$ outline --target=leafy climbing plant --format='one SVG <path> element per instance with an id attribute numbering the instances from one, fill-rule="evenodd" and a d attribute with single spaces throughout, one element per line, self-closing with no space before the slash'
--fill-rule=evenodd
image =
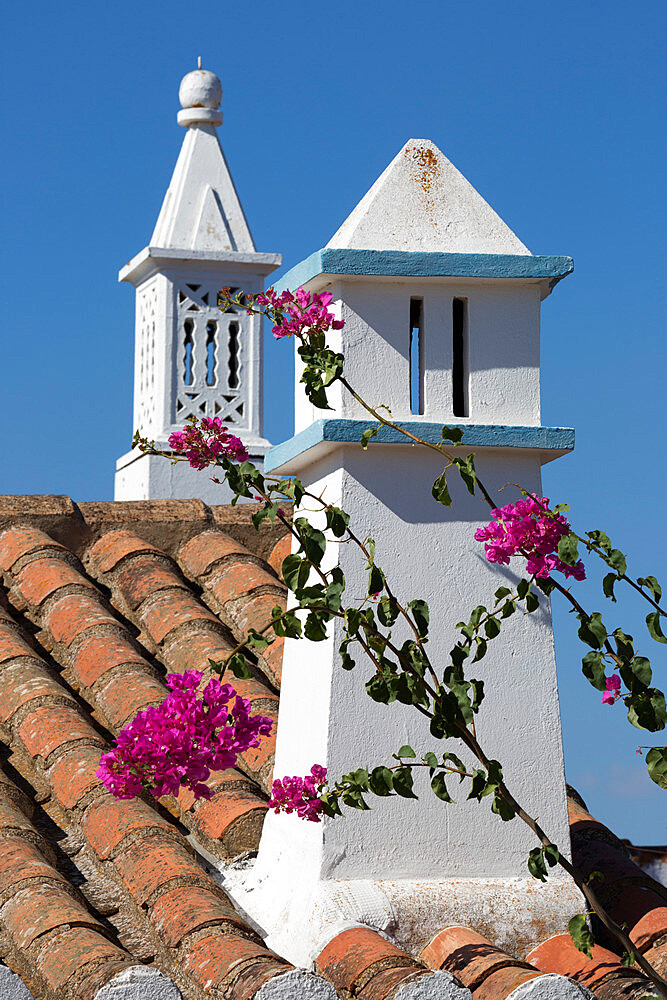
<path id="1" fill-rule="evenodd" d="M 427 719 L 435 748 L 419 759 L 411 745 L 399 747 L 393 757 L 328 780 L 325 769 L 315 764 L 309 776 L 276 779 L 270 806 L 313 820 L 343 815 L 343 807 L 367 810 L 369 796 L 416 798 L 412 779 L 416 769 L 426 769 L 433 794 L 445 803 L 452 803 L 454 786 L 464 786 L 468 799 L 487 802 L 503 822 L 518 818 L 532 830 L 538 842 L 527 858 L 528 873 L 543 883 L 552 867 L 560 866 L 575 880 L 593 913 L 662 992 L 667 984 L 634 947 L 627 933 L 605 911 L 590 880 L 584 878 L 515 797 L 505 782 L 502 763 L 488 756 L 476 735 L 475 720 L 485 700 L 484 682 L 471 673 L 518 611 L 531 615 L 555 592 L 569 604 L 578 622 L 578 636 L 587 649 L 582 658 L 582 674 L 609 705 L 622 700 L 631 726 L 655 734 L 667 725 L 665 694 L 655 685 L 645 643 L 666 644 L 661 586 L 655 576 L 634 577 L 625 556 L 600 529 L 578 534 L 566 519 L 567 505 L 555 506 L 515 484 L 522 498 L 501 508 L 478 474 L 462 428 L 443 427 L 440 443 L 429 442 L 393 420 L 390 412 L 363 399 L 345 375 L 345 357 L 327 346 L 327 333 L 343 326 L 328 310 L 332 297 L 302 291 L 253 295 L 221 289 L 218 305 L 264 314 L 271 320 L 275 338 L 294 337 L 303 366 L 301 380 L 308 399 L 317 409 L 330 410 L 328 392 L 337 383 L 359 403 L 374 422 L 361 435 L 360 445 L 366 450 L 381 426 L 392 428 L 414 444 L 436 452 L 444 465 L 431 488 L 434 501 L 448 507 L 453 504 L 448 481 L 458 475 L 471 495 L 480 495 L 490 508 L 490 523 L 476 532 L 490 562 L 504 564 L 518 560 L 525 570 L 514 587 L 500 586 L 456 625 L 457 639 L 444 661 L 433 662 L 429 653 L 429 636 L 449 623 L 431 621 L 428 604 L 418 596 L 405 600 L 384 572 L 376 554 L 376 543 L 344 510 L 312 492 L 300 479 L 265 476 L 248 458 L 242 443 L 216 418 L 191 419 L 182 432 L 172 435 L 168 451 L 136 434 L 133 444 L 143 451 L 216 471 L 215 481 L 225 481 L 233 495 L 232 503 L 253 499 L 262 505 L 251 517 L 255 526 L 278 519 L 294 538 L 293 551 L 282 562 L 282 576 L 294 599 L 288 611 L 276 605 L 270 623 L 260 632 L 252 630 L 215 669 L 245 678 L 252 674 L 252 651 L 266 647 L 278 637 L 323 641 L 334 618 L 342 622 L 343 638 L 338 648 L 341 669 L 354 670 L 360 659 L 374 668 L 364 687 L 369 697 L 382 704 L 404 703 Z M 600 586 L 604 599 L 615 605 L 623 587 L 636 591 L 648 605 L 644 644 L 609 622 L 609 613 L 585 608 L 567 582 L 586 576 L 581 554 L 599 559 L 606 569 Z M 326 570 L 325 552 L 332 541 L 355 545 L 367 573 L 367 593 L 361 601 L 346 599 L 346 580 L 339 566 Z M 663 746 L 644 747 L 649 777 L 661 787 L 667 789 L 667 749 Z M 585 913 L 570 921 L 570 931 L 576 946 L 589 955 L 593 939 Z M 475 759 L 475 766 L 466 766 L 450 747 L 459 739 Z M 304 508 L 321 514 L 324 531 L 301 513 Z M 399 643 L 392 631 L 399 620 L 407 629 L 408 638 Z M 285 510 L 287 501 L 295 505 L 296 517 Z M 141 779 L 150 786 L 149 772 Z"/>

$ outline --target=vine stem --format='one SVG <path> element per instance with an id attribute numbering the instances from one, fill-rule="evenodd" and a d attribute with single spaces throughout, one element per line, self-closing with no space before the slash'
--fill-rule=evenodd
<path id="1" fill-rule="evenodd" d="M 641 954 L 624 929 L 611 918 L 604 908 L 595 892 L 574 866 L 559 851 L 558 862 L 576 884 L 597 916 L 609 932 L 620 942 L 627 953 L 634 956 L 634 960 L 663 996 L 667 998 L 667 980 L 660 976 Z M 516 800 L 503 781 L 498 784 L 498 791 L 519 817 L 533 832 L 540 841 L 543 847 L 553 844 L 535 818 L 529 815 Z M 460 727 L 462 740 L 488 771 L 490 763 L 476 739 L 465 727 Z"/>

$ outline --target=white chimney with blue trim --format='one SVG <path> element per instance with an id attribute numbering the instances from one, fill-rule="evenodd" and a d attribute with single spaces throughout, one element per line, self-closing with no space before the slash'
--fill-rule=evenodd
<path id="1" fill-rule="evenodd" d="M 533 256 L 431 141 L 414 139 L 407 143 L 325 248 L 313 254 L 286 274 L 279 286 L 333 293 L 333 307 L 345 328 L 330 335 L 330 346 L 345 353 L 345 377 L 368 403 L 389 407 L 394 419 L 429 440 L 440 442 L 442 424 L 464 428 L 464 448 L 474 449 L 479 475 L 493 492 L 513 481 L 541 495 L 541 466 L 573 449 L 573 430 L 540 425 L 540 306 L 555 284 L 573 270 L 570 257 Z M 415 774 L 419 801 L 371 798 L 372 810 L 314 824 L 284 814 L 267 816 L 257 862 L 229 884 L 237 900 L 268 934 L 267 943 L 296 964 L 307 964 L 336 927 L 362 922 L 390 932 L 398 943 L 413 951 L 446 925 L 461 924 L 482 931 L 491 923 L 496 944 L 511 951 L 559 932 L 583 904 L 575 885 L 555 870 L 544 887 L 530 877 L 525 863 L 535 837 L 518 819 L 504 824 L 484 800 L 446 805 L 430 792 L 426 774 Z M 266 472 L 300 475 L 310 489 L 348 510 L 356 535 L 375 537 L 377 559 L 399 600 L 426 599 L 431 613 L 430 658 L 442 671 L 456 637 L 455 624 L 480 603 L 492 603 L 496 588 L 517 578 L 513 570 L 490 566 L 473 532 L 490 519 L 487 505 L 451 476 L 452 507 L 436 504 L 430 491 L 444 464 L 433 451 L 409 444 L 398 432 L 382 427 L 365 452 L 360 445 L 361 432 L 373 424 L 362 407 L 339 383 L 328 393 L 333 412 L 316 411 L 303 395 L 298 357 L 295 437 L 267 451 Z M 374 670 L 369 660 L 348 673 L 340 668 L 341 624 L 334 620 L 326 642 L 286 640 L 275 775 L 305 775 L 314 763 L 326 766 L 332 779 L 353 768 L 392 764 L 392 755 L 406 742 L 421 754 L 444 749 L 412 706 L 375 704 L 363 689 Z M 474 671 L 485 683 L 486 697 L 476 723 L 478 737 L 487 754 L 503 763 L 508 786 L 565 853 L 570 848 L 553 633 L 548 601 L 541 599 L 542 608 L 531 616 L 515 615 Z M 345 571 L 348 604 L 367 594 L 367 572 L 355 546 L 333 544 L 330 557 Z M 471 763 L 463 746 L 454 740 L 449 748 Z M 305 503 L 304 516 L 318 520 Z M 498 494 L 508 502 L 517 491 Z"/>

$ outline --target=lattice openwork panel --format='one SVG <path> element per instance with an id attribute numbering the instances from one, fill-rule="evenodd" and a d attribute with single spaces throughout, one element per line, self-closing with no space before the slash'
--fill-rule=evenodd
<path id="1" fill-rule="evenodd" d="M 135 403 L 135 429 L 140 430 L 142 434 L 149 435 L 156 433 L 155 422 L 155 404 L 156 398 L 155 375 L 156 362 L 155 353 L 157 299 L 157 284 L 154 282 L 137 292 L 137 345 Z"/>
<path id="2" fill-rule="evenodd" d="M 243 336 L 248 318 L 239 311 L 221 312 L 217 306 L 217 286 L 193 283 L 183 285 L 177 289 L 178 334 L 176 338 L 176 395 L 174 421 L 180 423 L 190 415 L 216 417 L 229 424 L 247 425 L 247 388 L 244 384 Z"/>

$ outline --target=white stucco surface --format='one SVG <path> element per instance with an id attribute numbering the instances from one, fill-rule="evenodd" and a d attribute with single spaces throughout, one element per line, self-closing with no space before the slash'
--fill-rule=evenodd
<path id="1" fill-rule="evenodd" d="M 256 1000 L 336 1000 L 337 994 L 332 984 L 317 975 L 301 970 L 292 970 L 285 974 L 274 977 L 263 985 L 255 995 Z"/>
<path id="2" fill-rule="evenodd" d="M 125 969 L 108 982 L 95 996 L 95 1000 L 181 1000 L 181 992 L 173 981 L 156 969 L 150 969 L 143 966 L 137 966 L 132 969 Z"/>
<path id="3" fill-rule="evenodd" d="M 112 978 L 95 996 L 95 1000 L 181 1000 L 182 996 L 181 992 L 171 979 L 156 969 L 138 966 L 130 969 L 126 969 Z"/>
<path id="4" fill-rule="evenodd" d="M 25 985 L 19 976 L 4 965 L 0 964 L 0 1000 L 34 1000 L 33 994 Z"/>
<path id="5" fill-rule="evenodd" d="M 534 425 L 540 424 L 540 300 L 543 293 L 539 284 L 531 282 L 420 278 L 381 281 L 346 277 L 330 282 L 326 289 L 334 295 L 336 316 L 345 321 L 345 329 L 327 335 L 331 346 L 345 354 L 345 376 L 368 403 L 388 405 L 395 419 L 471 423 Z M 467 379 L 469 408 L 467 417 L 454 417 L 452 378 L 452 301 L 454 297 L 467 299 Z M 410 413 L 410 299 L 421 298 L 423 302 L 422 356 L 424 413 Z M 315 420 L 332 415 L 312 407 L 299 384 L 303 365 L 296 354 L 295 432 L 307 427 Z M 348 393 L 334 386 L 329 395 L 336 416 L 364 420 L 368 412 Z"/>
<path id="6" fill-rule="evenodd" d="M 327 244 L 331 248 L 434 251 L 472 253 L 529 254 L 528 250 L 462 174 L 453 165 L 432 141 L 427 139 L 411 139 L 403 147 Z"/>
<path id="7" fill-rule="evenodd" d="M 255 867 L 236 878 L 232 873 L 228 890 L 268 933 L 268 944 L 297 964 L 307 965 L 333 925 L 341 921 L 360 921 L 391 932 L 395 939 L 414 954 L 442 927 L 462 922 L 511 950 L 562 929 L 563 921 L 581 909 L 581 895 L 569 879 L 554 873 L 544 887 L 529 877 L 525 863 L 535 837 L 518 819 L 506 824 L 490 811 L 489 800 L 467 802 L 455 779 L 449 782 L 456 805 L 445 805 L 430 792 L 424 772 L 416 772 L 415 788 L 420 801 L 369 796 L 370 813 L 346 809 L 344 818 L 311 824 L 283 814 L 267 816 Z M 492 603 L 494 590 L 517 579 L 513 571 L 490 567 L 473 531 L 488 520 L 487 506 L 452 476 L 452 508 L 435 504 L 429 490 L 440 469 L 438 457 L 418 448 L 390 445 L 363 452 L 356 446 L 342 446 L 305 476 L 311 489 L 350 512 L 355 533 L 377 539 L 376 558 L 403 604 L 416 597 L 428 601 L 431 617 L 429 656 L 440 671 L 455 640 L 455 624 L 478 603 Z M 313 763 L 326 765 L 333 780 L 352 768 L 387 763 L 402 744 L 409 743 L 418 752 L 452 750 L 473 764 L 459 740 L 441 743 L 430 736 L 426 721 L 410 706 L 376 704 L 363 689 L 373 670 L 360 651 L 354 671 L 341 671 L 336 650 L 343 634 L 335 623 L 328 639 L 320 643 L 286 640 L 275 770 L 275 776 L 306 774 Z M 565 853 L 569 853 L 569 833 L 552 628 L 548 602 L 541 597 L 541 610 L 530 616 L 514 614 L 481 662 L 467 669 L 467 675 L 484 679 L 486 697 L 476 721 L 477 735 L 488 756 L 501 761 L 509 788 Z M 534 454 L 491 451 L 478 456 L 478 472 L 492 491 L 510 481 L 540 491 L 539 458 Z M 354 546 L 330 546 L 347 579 L 346 604 L 362 598 L 367 590 L 366 572 Z M 395 627 L 394 640 L 403 641 L 402 628 Z"/>
<path id="8" fill-rule="evenodd" d="M 567 977 L 556 974 L 547 974 L 525 982 L 509 994 L 506 1000 L 593 1000 L 594 994 L 582 985 Z"/>
<path id="9" fill-rule="evenodd" d="M 412 982 L 408 981 L 399 987 L 395 994 L 394 1000 L 471 1000 L 472 995 L 469 990 L 461 985 L 449 972 L 437 971 L 430 974 L 422 976 Z"/>

